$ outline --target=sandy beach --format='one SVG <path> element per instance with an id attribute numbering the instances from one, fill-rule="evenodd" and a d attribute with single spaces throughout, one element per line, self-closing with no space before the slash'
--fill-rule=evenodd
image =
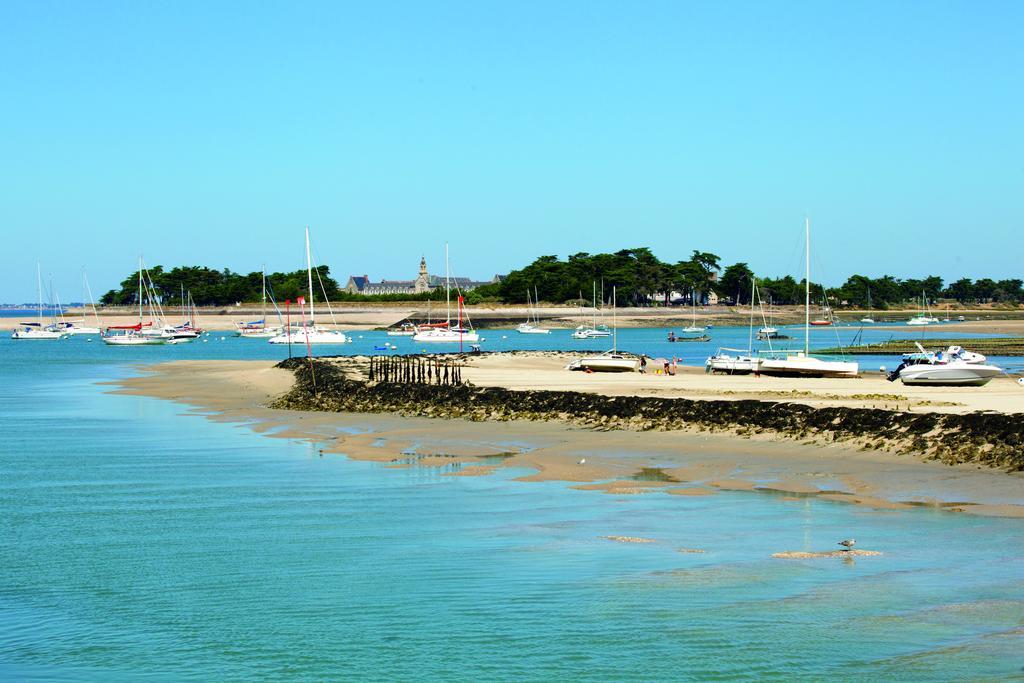
<path id="1" fill-rule="evenodd" d="M 622 374 L 566 372 L 565 365 L 580 355 L 520 352 L 515 354 L 486 354 L 468 357 L 462 376 L 473 385 L 503 387 L 516 390 L 541 389 L 598 393 L 605 395 L 727 400 L 767 400 L 799 403 L 815 407 L 834 406 L 880 408 L 900 410 L 964 413 L 979 411 L 1010 413 L 1024 413 L 1024 388 L 1009 378 L 999 378 L 982 387 L 934 387 L 906 386 L 899 382 L 889 382 L 881 372 L 865 372 L 857 379 L 815 378 L 798 379 L 766 376 L 708 374 L 701 368 L 677 366 L 675 375 L 654 374 L 654 367 L 647 374 L 633 373 Z"/>
<path id="2" fill-rule="evenodd" d="M 390 467 L 443 467 L 452 476 L 483 476 L 499 467 L 524 468 L 523 481 L 565 481 L 611 495 L 642 495 L 660 491 L 678 495 L 711 495 L 724 490 L 753 491 L 789 497 L 814 496 L 882 511 L 921 506 L 978 515 L 1024 516 L 1024 473 L 1009 473 L 973 465 L 949 465 L 835 444 L 808 444 L 762 437 L 742 438 L 734 435 L 685 432 L 594 431 L 551 422 L 472 422 L 455 419 L 408 418 L 388 415 L 307 412 L 269 409 L 265 404 L 292 387 L 293 374 L 266 361 L 180 361 L 145 368 L 146 375 L 117 382 L 117 392 L 175 400 L 214 420 L 241 423 L 275 438 L 315 440 L 323 453 L 381 462 Z M 503 372 L 495 360 L 469 372 Z M 563 373 L 563 387 L 574 386 L 577 373 Z M 627 381 L 645 382 L 675 378 L 630 377 Z"/>

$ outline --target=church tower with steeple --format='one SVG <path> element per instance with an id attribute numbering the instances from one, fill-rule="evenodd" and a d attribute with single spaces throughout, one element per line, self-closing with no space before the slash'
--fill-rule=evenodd
<path id="1" fill-rule="evenodd" d="M 431 291 L 430 280 L 425 259 L 425 256 L 421 256 L 421 260 L 419 269 L 419 273 L 414 283 L 414 293 L 418 294 Z"/>

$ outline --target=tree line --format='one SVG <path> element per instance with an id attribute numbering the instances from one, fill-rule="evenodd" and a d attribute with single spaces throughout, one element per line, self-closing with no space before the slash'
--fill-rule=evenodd
<path id="1" fill-rule="evenodd" d="M 646 247 L 597 254 L 577 253 L 564 259 L 551 255 L 541 256 L 523 268 L 514 270 L 499 281 L 465 293 L 467 303 L 525 303 L 528 297 L 551 303 L 590 302 L 595 287 L 600 301 L 609 301 L 614 286 L 620 306 L 662 305 L 705 301 L 713 291 L 724 302 L 740 305 L 749 304 L 754 274 L 745 262 L 722 267 L 719 255 L 695 250 L 688 259 L 675 262 L 662 262 Z M 963 304 L 998 302 L 1017 303 L 1024 301 L 1024 282 L 1020 279 L 991 280 L 962 278 L 946 285 L 941 277 L 933 276 L 921 279 L 902 279 L 889 275 L 876 278 L 853 274 L 839 287 L 825 289 L 812 281 L 812 301 L 820 304 L 825 295 L 832 306 L 882 309 L 921 300 L 951 299 Z M 160 265 L 146 271 L 157 296 L 164 305 L 181 304 L 181 290 L 190 293 L 197 306 L 221 306 L 260 301 L 262 293 L 262 273 L 256 272 L 245 274 L 196 266 L 177 267 L 167 270 Z M 409 301 L 444 300 L 443 287 L 429 293 L 371 295 L 353 294 L 343 290 L 324 264 L 313 269 L 315 298 L 322 299 L 321 285 L 331 301 Z M 756 278 L 759 298 L 781 304 L 798 304 L 804 301 L 804 281 L 788 276 Z M 306 270 L 302 270 L 266 274 L 268 292 L 278 303 L 307 294 Z M 138 305 L 138 270 L 100 298 L 103 305 Z"/>

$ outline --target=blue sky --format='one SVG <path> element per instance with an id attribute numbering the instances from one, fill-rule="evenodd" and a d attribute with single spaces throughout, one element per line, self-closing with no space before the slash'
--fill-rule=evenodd
<path id="1" fill-rule="evenodd" d="M 1 225 L 0 300 L 34 300 L 34 262 L 40 259 L 65 299 L 79 297 L 82 265 L 100 292 L 131 271 L 140 251 L 150 264 L 203 264 L 241 271 L 294 269 L 303 266 L 302 226 L 310 225 L 320 258 L 339 276 L 413 277 L 422 252 L 437 272 L 447 239 L 457 274 L 483 278 L 525 263 L 536 256 L 648 246 L 667 261 L 683 258 L 693 249 L 714 251 L 727 263 L 746 260 L 760 275 L 799 273 L 804 212 L 813 217 L 816 275 L 835 284 L 854 271 L 868 275 L 1021 276 L 1024 211 L 1024 40 L 1024 4 L 1018 2 L 736 3 L 468 2 L 190 2 L 8 3 L 0 23 Z"/>

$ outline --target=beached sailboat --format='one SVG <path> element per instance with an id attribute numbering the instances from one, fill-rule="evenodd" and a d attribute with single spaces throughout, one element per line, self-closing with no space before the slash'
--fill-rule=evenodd
<path id="1" fill-rule="evenodd" d="M 38 320 L 34 322 L 22 322 L 20 328 L 15 330 L 11 333 L 11 338 L 17 340 L 59 340 L 67 336 L 67 333 L 57 329 L 52 325 L 46 328 L 43 323 L 43 305 L 41 275 L 41 266 L 37 262 L 37 270 Z"/>
<path id="2" fill-rule="evenodd" d="M 235 335 L 244 338 L 272 338 L 282 334 L 284 325 L 280 312 L 275 301 L 271 297 L 280 325 L 275 327 L 270 327 L 266 325 L 267 312 L 266 308 L 268 294 L 267 290 L 265 265 L 262 270 L 261 315 L 259 320 L 244 322 L 237 322 Z"/>
<path id="3" fill-rule="evenodd" d="M 314 301 L 314 291 L 312 278 L 311 255 L 309 233 L 308 226 L 305 231 L 305 242 L 307 266 L 307 282 L 308 286 L 310 318 L 306 326 L 285 329 L 282 333 L 268 339 L 268 343 L 275 344 L 343 344 L 349 341 L 348 337 L 341 331 L 317 327 L 315 320 Z M 331 315 L 330 304 L 325 294 L 325 302 Z"/>
<path id="4" fill-rule="evenodd" d="M 753 334 L 755 303 L 757 297 L 756 278 L 751 277 L 751 302 L 750 317 L 748 327 L 748 349 L 745 350 L 725 347 L 719 348 L 715 354 L 707 358 L 705 364 L 705 372 L 732 374 L 748 374 L 758 372 L 760 367 L 760 358 L 755 355 L 753 348 Z M 758 331 L 758 338 L 761 339 L 761 330 L 768 329 L 767 324 Z M 764 322 L 764 316 L 762 307 L 762 319 Z"/>
<path id="5" fill-rule="evenodd" d="M 810 329 L 810 229 L 809 218 L 805 218 L 805 321 L 804 350 L 795 352 L 790 351 L 768 352 L 776 357 L 766 357 L 761 359 L 759 370 L 762 374 L 786 376 L 829 377 L 857 377 L 859 372 L 859 363 L 852 361 L 837 361 L 821 359 L 811 356 L 809 351 Z"/>
<path id="6" fill-rule="evenodd" d="M 636 357 L 625 356 L 617 352 L 617 329 L 615 325 L 615 308 L 616 288 L 613 286 L 612 309 L 613 322 L 612 327 L 612 348 L 603 354 L 581 358 L 574 361 L 567 365 L 565 369 L 589 372 L 637 372 L 640 367 L 640 359 Z"/>

